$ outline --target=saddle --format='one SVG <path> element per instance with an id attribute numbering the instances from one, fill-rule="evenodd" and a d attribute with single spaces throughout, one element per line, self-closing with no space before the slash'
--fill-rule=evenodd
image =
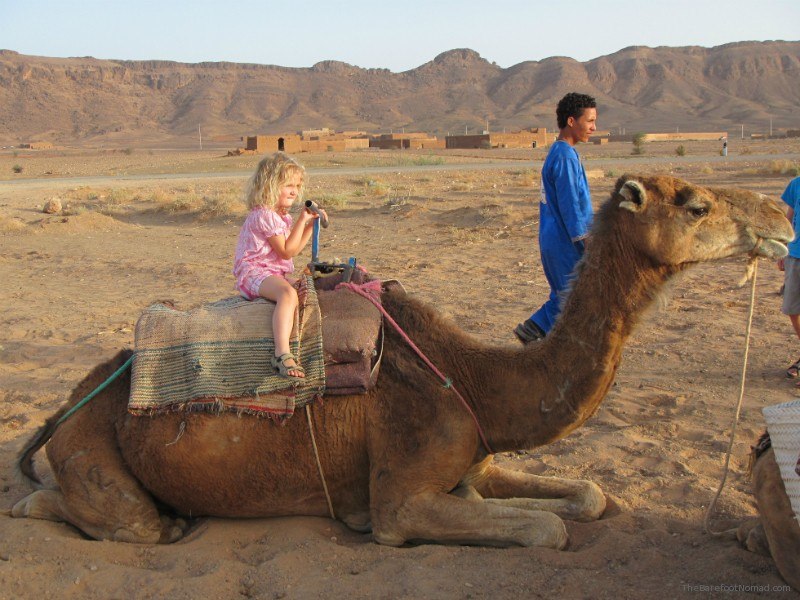
<path id="1" fill-rule="evenodd" d="M 279 376 L 269 364 L 274 348 L 271 324 L 275 304 L 262 299 L 249 301 L 239 297 L 229 298 L 188 311 L 178 311 L 162 302 L 148 307 L 137 322 L 129 410 L 132 414 L 153 414 L 175 410 L 230 411 L 288 419 L 296 409 L 322 396 L 366 393 L 376 384 L 382 347 L 382 319 L 379 310 L 367 299 L 346 289 L 335 289 L 342 277 L 333 275 L 314 281 L 309 275 L 298 280 L 299 305 L 290 339 L 290 350 L 298 357 L 306 372 L 305 379 L 291 380 Z M 380 284 L 358 270 L 351 283 L 362 286 L 371 281 L 379 288 Z"/>
<path id="2" fill-rule="evenodd" d="M 342 280 L 341 273 L 315 279 L 315 287 L 322 316 L 322 335 L 325 377 L 325 395 L 363 394 L 373 388 L 377 380 L 382 355 L 383 343 L 382 317 L 379 310 L 367 299 L 346 289 L 335 289 Z M 379 283 L 360 270 L 355 270 L 349 282 L 355 285 L 365 285 L 371 282 Z"/>

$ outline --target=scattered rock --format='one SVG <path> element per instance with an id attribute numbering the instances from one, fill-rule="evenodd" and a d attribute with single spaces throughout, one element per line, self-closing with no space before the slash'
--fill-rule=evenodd
<path id="1" fill-rule="evenodd" d="M 58 213 L 62 211 L 62 203 L 60 199 L 56 197 L 52 197 L 44 204 L 43 212 L 47 214 L 53 214 Z"/>

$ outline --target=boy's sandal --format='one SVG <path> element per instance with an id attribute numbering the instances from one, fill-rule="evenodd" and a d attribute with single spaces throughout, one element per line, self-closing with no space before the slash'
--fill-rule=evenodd
<path id="1" fill-rule="evenodd" d="M 540 327 L 530 320 L 527 320 L 517 325 L 513 332 L 519 341 L 525 345 L 542 340 L 546 334 L 542 331 Z"/>
<path id="2" fill-rule="evenodd" d="M 305 372 L 302 366 L 300 366 L 296 358 L 290 353 L 285 353 L 277 357 L 273 357 L 271 361 L 272 366 L 280 376 L 292 379 L 301 379 L 305 378 Z M 290 371 L 294 371 L 299 373 L 302 375 L 294 375 L 290 374 Z M 295 365 L 286 365 L 287 361 L 293 361 Z"/>
<path id="3" fill-rule="evenodd" d="M 786 373 L 786 377 L 790 379 L 794 379 L 800 377 L 800 357 L 797 361 L 787 368 Z"/>

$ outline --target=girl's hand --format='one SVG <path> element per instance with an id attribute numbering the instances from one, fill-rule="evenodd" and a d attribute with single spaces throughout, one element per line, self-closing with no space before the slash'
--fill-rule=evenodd
<path id="1" fill-rule="evenodd" d="M 312 221 L 315 219 L 320 219 L 320 222 L 323 227 L 327 227 L 328 223 L 328 216 L 325 210 L 320 207 L 316 206 L 313 210 L 309 207 L 305 207 L 303 212 L 303 216 L 309 215 L 309 220 Z"/>
<path id="2" fill-rule="evenodd" d="M 785 258 L 781 258 L 777 260 L 777 266 L 780 271 L 784 271 L 785 269 Z"/>
<path id="3" fill-rule="evenodd" d="M 328 220 L 328 216 L 325 210 L 321 208 L 318 208 L 318 214 L 314 217 L 321 219 L 321 223 L 325 224 Z"/>

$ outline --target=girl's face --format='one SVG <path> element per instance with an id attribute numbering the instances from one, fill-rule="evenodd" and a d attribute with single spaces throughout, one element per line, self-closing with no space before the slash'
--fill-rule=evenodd
<path id="1" fill-rule="evenodd" d="M 292 173 L 280 186 L 278 192 L 278 197 L 275 206 L 275 211 L 286 213 L 298 197 L 302 189 L 303 179 L 301 173 Z"/>

